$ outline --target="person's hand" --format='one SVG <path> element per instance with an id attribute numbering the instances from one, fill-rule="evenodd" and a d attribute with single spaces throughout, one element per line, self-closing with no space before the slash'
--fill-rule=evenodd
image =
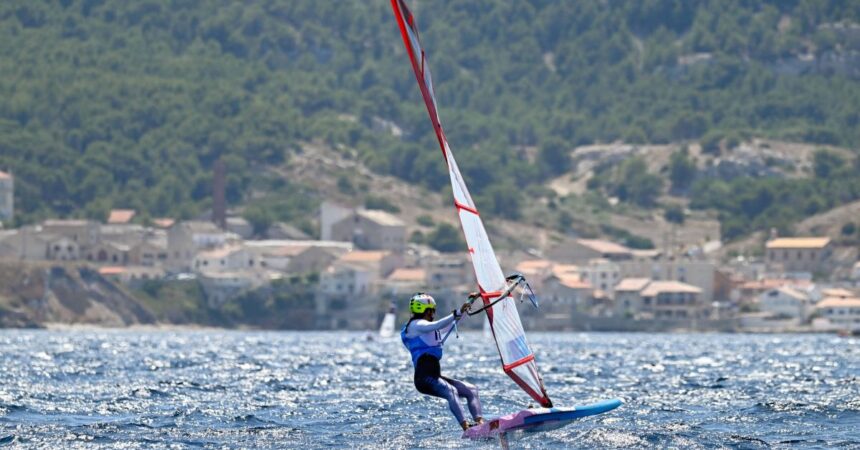
<path id="1" fill-rule="evenodd" d="M 460 309 L 460 313 L 463 314 L 469 311 L 471 307 L 471 303 L 467 302 L 463 304 Z"/>
<path id="2" fill-rule="evenodd" d="M 471 301 L 473 301 L 477 299 L 481 296 L 479 292 L 473 292 L 468 295 L 468 299 Z"/>

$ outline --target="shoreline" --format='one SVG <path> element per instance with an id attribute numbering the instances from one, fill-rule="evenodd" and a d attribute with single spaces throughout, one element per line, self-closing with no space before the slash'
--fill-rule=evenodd
<path id="1" fill-rule="evenodd" d="M 39 328 L 0 327 L 0 331 L 5 330 L 38 330 L 66 332 L 88 332 L 101 331 L 105 332 L 128 331 L 151 332 L 196 332 L 200 331 L 221 332 L 327 332 L 368 333 L 376 334 L 377 330 L 339 330 L 277 329 L 270 329 L 250 327 L 245 326 L 232 328 L 193 324 L 136 324 L 125 326 L 89 324 L 73 324 L 54 322 L 42 323 Z M 677 329 L 659 331 L 655 330 L 572 330 L 543 330 L 533 329 L 528 332 L 540 334 L 547 333 L 597 333 L 652 334 L 727 334 L 772 335 L 784 334 L 797 335 L 820 334 L 831 335 L 840 335 L 839 331 L 806 329 L 784 330 L 739 330 L 729 331 Z M 467 332 L 479 330 L 463 330 Z"/>

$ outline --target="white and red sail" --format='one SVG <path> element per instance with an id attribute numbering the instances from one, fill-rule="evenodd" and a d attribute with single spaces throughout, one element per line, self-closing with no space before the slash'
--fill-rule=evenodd
<path id="1" fill-rule="evenodd" d="M 506 281 L 475 205 L 460 172 L 449 146 L 439 119 L 432 79 L 424 51 L 420 43 L 417 27 L 413 16 L 403 0 L 391 0 L 392 5 L 406 48 L 441 149 L 447 164 L 453 191 L 454 202 L 464 233 L 484 305 L 488 305 L 499 297 L 507 286 Z M 545 407 L 552 406 L 537 369 L 533 354 L 528 345 L 514 299 L 510 295 L 486 310 L 488 318 L 500 356 L 504 372 L 535 400 Z"/>

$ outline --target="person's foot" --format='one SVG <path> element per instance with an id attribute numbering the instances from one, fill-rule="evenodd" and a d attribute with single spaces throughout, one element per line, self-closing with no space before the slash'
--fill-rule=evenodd
<path id="1" fill-rule="evenodd" d="M 469 429 L 471 425 L 466 421 L 464 420 L 465 421 L 461 422 L 461 426 L 464 431 Z"/>
<path id="2" fill-rule="evenodd" d="M 476 425 L 481 425 L 485 422 L 484 421 L 483 417 L 478 417 L 475 419 Z"/>

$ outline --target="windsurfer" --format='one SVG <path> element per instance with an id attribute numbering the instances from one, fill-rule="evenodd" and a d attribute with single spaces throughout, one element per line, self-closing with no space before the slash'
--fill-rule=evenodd
<path id="1" fill-rule="evenodd" d="M 472 417 L 477 424 L 484 423 L 477 387 L 469 383 L 442 376 L 440 362 L 443 353 L 442 343 L 447 333 L 460 317 L 469 310 L 470 302 L 466 303 L 449 315 L 435 322 L 436 301 L 429 294 L 417 293 L 410 300 L 410 310 L 413 314 L 401 331 L 401 339 L 411 354 L 414 370 L 414 384 L 417 390 L 423 394 L 442 398 L 447 400 L 450 410 L 464 430 L 470 427 L 458 398 L 465 398 Z"/>

